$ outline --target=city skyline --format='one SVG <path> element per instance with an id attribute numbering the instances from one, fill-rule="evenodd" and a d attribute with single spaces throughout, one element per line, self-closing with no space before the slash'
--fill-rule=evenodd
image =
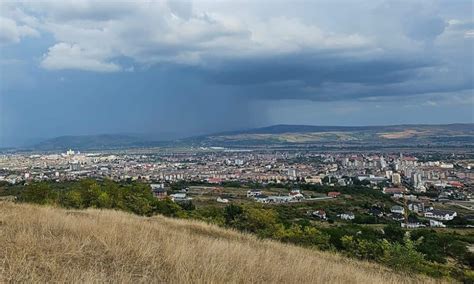
<path id="1" fill-rule="evenodd" d="M 0 147 L 22 145 L 30 141 L 57 136 L 108 133 L 143 133 L 155 135 L 166 133 L 183 136 L 280 124 L 335 125 L 387 125 L 412 123 L 435 124 L 473 122 L 473 57 L 474 25 L 471 1 L 332 1 L 296 2 L 282 1 L 238 2 L 130 1 L 93 3 L 89 1 L 68 1 L 14 2 L 7 1 L 0 3 Z"/>

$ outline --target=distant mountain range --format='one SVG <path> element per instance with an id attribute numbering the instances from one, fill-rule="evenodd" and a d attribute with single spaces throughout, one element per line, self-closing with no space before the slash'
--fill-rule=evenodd
<path id="1" fill-rule="evenodd" d="M 469 132 L 474 133 L 474 124 L 463 124 L 460 123 L 456 124 L 441 124 L 437 125 L 423 124 L 409 124 L 399 125 L 377 126 L 323 126 L 301 125 L 290 125 L 282 124 L 259 128 L 245 130 L 222 132 L 208 136 L 234 135 L 245 134 L 272 134 L 295 133 L 309 133 L 332 132 L 350 132 L 367 131 L 371 132 L 376 131 L 381 132 L 392 131 L 419 130 L 417 131 L 436 130 L 451 130 L 463 132 Z"/>
<path id="2" fill-rule="evenodd" d="M 381 126 L 320 126 L 298 125 L 280 125 L 237 131 L 224 132 L 169 141 L 156 141 L 138 136 L 121 134 L 88 135 L 80 136 L 63 136 L 46 140 L 33 146 L 34 150 L 65 150 L 69 148 L 83 150 L 118 149 L 133 148 L 187 146 L 212 146 L 235 147 L 275 145 L 298 145 L 317 146 L 326 145 L 349 146 L 368 145 L 377 146 L 404 145 L 463 146 L 474 146 L 474 124 L 447 124 L 445 125 L 403 125 Z"/>
<path id="3" fill-rule="evenodd" d="M 324 145 L 328 146 L 335 145 L 339 146 L 344 145 L 352 146 L 363 145 L 424 145 L 474 145 L 474 124 L 447 124 L 445 125 L 403 125 L 381 126 L 320 126 L 298 125 L 277 125 L 260 128 L 238 131 L 225 132 L 209 135 L 189 138 L 184 140 L 188 143 L 199 145 L 242 146 L 271 145 L 310 145 L 319 146 Z"/>
<path id="4" fill-rule="evenodd" d="M 98 150 L 127 148 L 148 147 L 160 146 L 167 142 L 153 141 L 147 140 L 141 137 L 122 134 L 104 134 L 100 135 L 91 135 L 69 136 L 62 136 L 50 139 L 48 139 L 37 144 L 32 147 L 35 150 L 41 150 L 45 151 L 54 150 L 65 150 L 69 149 L 84 150 Z"/>

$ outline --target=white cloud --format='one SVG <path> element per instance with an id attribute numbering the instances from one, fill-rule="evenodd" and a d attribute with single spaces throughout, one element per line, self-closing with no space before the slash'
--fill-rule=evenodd
<path id="1" fill-rule="evenodd" d="M 278 55 L 292 53 L 336 50 L 340 51 L 370 46 L 370 40 L 359 33 L 343 33 L 325 32 L 315 24 L 307 23 L 296 17 L 288 17 L 274 16 L 264 20 L 257 17 L 247 17 L 236 10 L 234 14 L 229 14 L 198 3 L 194 7 L 190 2 L 162 1 L 153 2 L 147 1 L 125 1 L 120 3 L 113 1 L 93 2 L 86 0 L 78 1 L 44 1 L 25 4 L 22 8 L 32 14 L 39 15 L 38 28 L 52 34 L 58 43 L 53 46 L 45 53 L 41 66 L 50 69 L 75 69 L 97 71 L 117 71 L 123 69 L 116 63 L 111 63 L 111 60 L 126 57 L 139 64 L 151 65 L 166 62 L 182 64 L 206 64 L 211 59 Z"/>
<path id="2" fill-rule="evenodd" d="M 4 17 L 0 17 L 0 44 L 16 43 L 20 42 L 21 38 L 30 36 L 36 37 L 40 34 L 34 29 L 26 25 L 18 25 L 14 20 Z"/>
<path id="3" fill-rule="evenodd" d="M 53 70 L 64 69 L 70 69 L 85 70 L 101 72 L 113 72 L 121 70 L 121 67 L 117 64 L 106 61 L 106 54 L 100 50 L 87 50 L 82 48 L 77 44 L 59 43 L 49 48 L 48 52 L 44 57 L 41 63 L 42 67 Z"/>
<path id="4" fill-rule="evenodd" d="M 465 31 L 464 36 L 466 38 L 474 38 L 474 30 L 467 30 L 469 31 Z"/>
<path id="5" fill-rule="evenodd" d="M 433 107 L 438 106 L 438 103 L 434 101 L 430 100 L 428 100 L 422 105 L 425 106 L 431 106 Z"/>

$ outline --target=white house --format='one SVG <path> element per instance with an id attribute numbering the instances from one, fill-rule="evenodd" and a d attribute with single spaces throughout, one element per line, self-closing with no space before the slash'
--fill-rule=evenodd
<path id="1" fill-rule="evenodd" d="M 293 189 L 289 194 L 290 198 L 292 199 L 301 200 L 299 199 L 304 199 L 304 197 L 302 193 L 301 193 L 299 189 Z"/>
<path id="2" fill-rule="evenodd" d="M 355 219 L 355 215 L 351 212 L 347 212 L 345 213 L 339 214 L 339 217 L 344 220 L 353 220 Z"/>
<path id="3" fill-rule="evenodd" d="M 423 203 L 419 202 L 413 202 L 408 204 L 408 209 L 416 213 L 420 213 L 425 211 L 425 207 Z"/>
<path id="4" fill-rule="evenodd" d="M 254 197 L 254 200 L 260 203 L 268 203 L 270 202 L 268 196 L 264 195 L 260 194 L 262 195 L 258 195 Z"/>
<path id="5" fill-rule="evenodd" d="M 229 200 L 224 198 L 218 197 L 217 200 L 217 202 L 222 203 L 229 203 Z"/>
<path id="6" fill-rule="evenodd" d="M 305 178 L 306 183 L 315 184 L 322 184 L 322 181 L 320 176 L 310 176 Z"/>
<path id="7" fill-rule="evenodd" d="M 452 220 L 457 216 L 457 212 L 453 211 L 445 210 L 437 210 L 435 209 L 428 212 L 425 212 L 424 216 L 428 218 L 438 219 L 439 220 L 443 220 L 447 221 Z"/>
<path id="8" fill-rule="evenodd" d="M 323 210 L 315 210 L 317 211 L 313 211 L 312 214 L 314 216 L 324 220 L 326 219 L 326 212 Z"/>
<path id="9" fill-rule="evenodd" d="M 173 193 L 175 194 L 171 194 L 170 196 L 173 202 L 174 201 L 185 201 L 192 200 L 192 198 L 188 197 L 187 197 L 186 193 Z"/>
<path id="10" fill-rule="evenodd" d="M 444 228 L 447 226 L 442 223 L 442 222 L 430 219 L 430 227 L 437 227 Z"/>
<path id="11" fill-rule="evenodd" d="M 262 195 L 262 191 L 258 189 L 252 189 L 248 191 L 247 192 L 247 197 L 255 197 L 261 195 Z"/>
<path id="12" fill-rule="evenodd" d="M 405 213 L 404 208 L 401 206 L 396 205 L 391 207 L 391 211 L 392 213 L 403 214 Z"/>
<path id="13" fill-rule="evenodd" d="M 157 189 L 162 189 L 164 188 L 164 184 L 162 183 L 158 184 L 150 184 L 152 190 Z"/>
<path id="14" fill-rule="evenodd" d="M 415 228 L 426 227 L 425 225 L 418 222 L 413 222 L 403 223 L 402 221 L 401 226 L 403 228 L 413 229 Z"/>
<path id="15" fill-rule="evenodd" d="M 285 203 L 289 202 L 293 200 L 293 197 L 291 196 L 269 196 L 268 198 L 269 202 L 276 203 Z"/>

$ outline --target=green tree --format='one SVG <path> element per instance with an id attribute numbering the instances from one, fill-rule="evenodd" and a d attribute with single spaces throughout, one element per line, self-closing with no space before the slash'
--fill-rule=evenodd
<path id="1" fill-rule="evenodd" d="M 329 236 L 323 233 L 315 227 L 309 226 L 304 227 L 296 224 L 293 224 L 290 228 L 281 230 L 282 229 L 276 230 L 274 237 L 279 240 L 285 242 L 289 242 L 294 243 L 299 245 L 317 247 L 321 249 L 329 249 Z"/>
<path id="2" fill-rule="evenodd" d="M 223 225 L 222 226 L 226 225 L 224 213 L 224 211 L 222 208 L 215 206 L 208 206 L 204 207 L 201 207 L 192 212 L 191 216 L 196 218 L 199 219 L 219 225 Z"/>
<path id="3" fill-rule="evenodd" d="M 63 197 L 61 201 L 61 205 L 66 207 L 69 208 L 82 208 L 83 206 L 83 199 L 80 191 L 72 189 L 64 193 Z"/>
<path id="4" fill-rule="evenodd" d="M 446 257 L 447 255 L 444 249 L 440 244 L 438 233 L 433 230 L 422 229 L 420 230 L 416 230 L 411 233 L 411 240 L 418 240 L 417 250 L 425 255 L 425 260 L 432 261 L 440 263 L 446 263 Z"/>
<path id="5" fill-rule="evenodd" d="M 419 271 L 422 269 L 425 262 L 423 254 L 416 250 L 416 243 L 409 238 L 409 236 L 405 236 L 404 243 L 391 243 L 386 240 L 382 241 L 383 252 L 382 262 L 395 270 L 407 272 L 414 272 Z"/>
<path id="6" fill-rule="evenodd" d="M 84 180 L 80 182 L 79 186 L 79 190 L 81 191 L 84 207 L 99 207 L 98 204 L 98 198 L 101 192 L 101 189 L 99 185 L 95 181 L 91 180 Z"/>
<path id="7" fill-rule="evenodd" d="M 172 217 L 176 217 L 183 216 L 183 213 L 181 207 L 168 198 L 167 198 L 163 200 L 156 200 L 153 204 L 152 212 L 162 214 L 166 216 Z"/>
<path id="8" fill-rule="evenodd" d="M 237 228 L 241 230 L 251 232 L 256 234 L 260 237 L 272 237 L 277 230 L 278 219 L 278 215 L 276 211 L 272 209 L 258 208 L 254 208 L 248 207 L 244 209 L 244 213 L 242 217 L 236 224 Z"/>
<path id="9" fill-rule="evenodd" d="M 224 210 L 224 212 L 225 224 L 228 226 L 234 226 L 236 221 L 237 220 L 242 216 L 243 212 L 244 212 L 242 207 L 238 205 L 231 204 L 227 206 L 226 206 Z"/>
<path id="10" fill-rule="evenodd" d="M 372 260 L 378 260 L 382 257 L 384 252 L 383 247 L 380 241 L 371 241 L 364 239 L 359 239 L 353 236 L 346 236 L 341 237 L 341 241 L 344 248 L 349 256 L 361 259 Z"/>
<path id="11" fill-rule="evenodd" d="M 42 182 L 38 183 L 34 183 L 25 187 L 25 188 L 21 193 L 20 200 L 40 204 L 57 204 L 59 196 L 57 192 L 53 190 L 53 189 L 49 184 Z"/>
<path id="12" fill-rule="evenodd" d="M 111 208 L 112 206 L 112 201 L 108 193 L 104 191 L 103 191 L 99 193 L 96 204 L 98 208 Z"/>
<path id="13" fill-rule="evenodd" d="M 403 229 L 401 229 L 399 225 L 395 225 L 391 224 L 389 225 L 388 225 L 383 228 L 384 234 L 384 238 L 391 242 L 396 242 L 403 243 L 404 239 L 404 235 L 405 233 Z"/>

